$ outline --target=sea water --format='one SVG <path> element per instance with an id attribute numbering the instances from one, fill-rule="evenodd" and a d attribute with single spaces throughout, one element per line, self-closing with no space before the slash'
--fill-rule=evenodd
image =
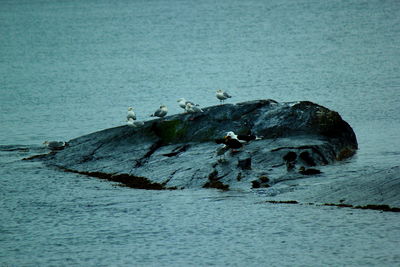
<path id="1" fill-rule="evenodd" d="M 112 183 L 46 168 L 39 163 L 23 162 L 19 160 L 39 150 L 44 140 L 67 140 L 92 132 L 124 124 L 127 107 L 134 106 L 139 120 L 148 120 L 150 114 L 162 104 L 168 105 L 170 115 L 181 111 L 175 100 L 184 97 L 205 107 L 219 103 L 215 96 L 216 89 L 226 90 L 233 96 L 228 103 L 270 98 L 281 102 L 306 100 L 315 102 L 338 112 L 354 128 L 360 148 L 355 157 L 334 168 L 336 172 L 348 175 L 369 169 L 380 170 L 399 165 L 400 147 L 400 1 L 307 1 L 303 0 L 249 1 L 130 1 L 126 0 L 100 1 L 0 0 L 0 201 L 0 266 L 172 266 L 231 265 L 235 266 L 286 265 L 397 265 L 400 261 L 400 254 L 397 249 L 400 236 L 397 214 L 310 206 L 273 205 L 264 203 L 263 196 L 255 192 L 221 192 L 212 190 L 148 191 L 123 188 Z"/>

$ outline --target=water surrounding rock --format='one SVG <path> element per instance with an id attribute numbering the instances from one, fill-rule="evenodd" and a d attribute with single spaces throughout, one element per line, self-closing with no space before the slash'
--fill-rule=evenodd
<path id="1" fill-rule="evenodd" d="M 159 119 L 146 121 L 143 126 L 136 128 L 121 126 L 89 134 L 69 141 L 65 149 L 37 159 L 43 160 L 47 165 L 58 167 L 64 170 L 116 181 L 135 188 L 160 189 L 175 189 L 209 187 L 224 189 L 249 189 L 255 186 L 268 187 L 286 179 L 305 178 L 298 171 L 300 166 L 317 168 L 352 156 L 358 148 L 356 137 L 352 129 L 337 113 L 319 105 L 305 101 L 300 102 L 280 103 L 273 100 L 259 100 L 255 101 L 206 107 L 202 113 L 178 114 Z M 221 145 L 215 143 L 214 139 L 223 137 L 227 131 L 233 131 L 238 134 L 255 134 L 263 139 L 247 143 L 240 151 L 228 151 L 223 155 L 217 155 L 216 151 Z M 286 162 L 290 159 L 290 169 Z"/>

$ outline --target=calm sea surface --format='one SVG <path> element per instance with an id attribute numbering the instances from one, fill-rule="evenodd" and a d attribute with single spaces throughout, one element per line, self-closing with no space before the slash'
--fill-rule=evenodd
<path id="1" fill-rule="evenodd" d="M 398 214 L 306 206 L 275 205 L 263 203 L 263 196 L 255 192 L 222 192 L 211 190 L 190 190 L 158 192 L 122 188 L 112 183 L 44 168 L 40 163 L 20 162 L 21 158 L 37 151 L 44 140 L 67 140 L 92 132 L 124 124 L 127 106 L 134 106 L 139 119 L 147 120 L 152 112 L 161 104 L 167 105 L 171 114 L 182 112 L 175 101 L 182 96 L 204 106 L 219 104 L 215 94 L 216 89 L 224 89 L 234 96 L 229 103 L 269 98 L 279 101 L 309 100 L 338 111 L 353 128 L 357 136 L 360 149 L 355 157 L 337 168 L 338 175 L 346 175 L 340 170 L 362 171 L 366 168 L 379 170 L 400 165 L 400 0 L 304 1 L 277 0 L 265 1 L 192 1 L 176 0 L 168 1 L 88 0 L 84 1 L 16 0 L 0 0 L 0 266 L 220 266 L 294 266 L 353 265 L 395 266 L 400 263 Z M 5 146 L 26 147 L 31 151 L 6 151 Z"/>

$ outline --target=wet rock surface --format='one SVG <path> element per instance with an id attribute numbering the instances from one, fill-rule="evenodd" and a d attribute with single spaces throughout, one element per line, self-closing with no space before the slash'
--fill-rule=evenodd
<path id="1" fill-rule="evenodd" d="M 68 141 L 68 145 L 62 150 L 37 159 L 48 165 L 65 170 L 119 182 L 131 187 L 150 189 L 217 188 L 225 190 L 234 189 L 267 188 L 288 179 L 306 179 L 307 177 L 299 172 L 299 168 L 323 170 L 323 166 L 351 157 L 358 148 L 356 137 L 352 129 L 337 113 L 319 105 L 305 101 L 301 102 L 279 103 L 273 100 L 258 100 L 249 102 L 208 107 L 201 113 L 178 114 L 144 122 L 144 125 L 136 128 L 121 126 L 93 133 Z M 214 142 L 215 138 L 222 138 L 228 131 L 233 131 L 237 134 L 254 134 L 262 137 L 261 140 L 250 141 L 237 151 L 228 150 L 225 154 L 219 156 L 216 152 L 221 145 Z"/>

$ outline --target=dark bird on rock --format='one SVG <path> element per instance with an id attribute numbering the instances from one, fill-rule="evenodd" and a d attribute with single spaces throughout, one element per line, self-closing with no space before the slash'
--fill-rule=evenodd
<path id="1" fill-rule="evenodd" d="M 256 140 L 260 140 L 261 138 L 254 135 L 237 135 L 232 131 L 230 131 L 226 133 L 226 137 L 225 135 L 224 138 L 215 139 L 216 144 L 221 144 L 225 145 L 217 150 L 217 155 L 219 156 L 223 156 L 226 151 L 230 149 L 232 153 L 237 152 L 238 152 L 238 149 L 242 148 L 244 143 L 251 142 L 249 141 Z"/>
<path id="2" fill-rule="evenodd" d="M 238 139 L 235 139 L 229 136 L 225 136 L 224 138 L 215 139 L 215 142 L 218 144 L 223 144 L 229 148 L 232 149 L 238 149 L 244 146 L 243 145 Z"/>

